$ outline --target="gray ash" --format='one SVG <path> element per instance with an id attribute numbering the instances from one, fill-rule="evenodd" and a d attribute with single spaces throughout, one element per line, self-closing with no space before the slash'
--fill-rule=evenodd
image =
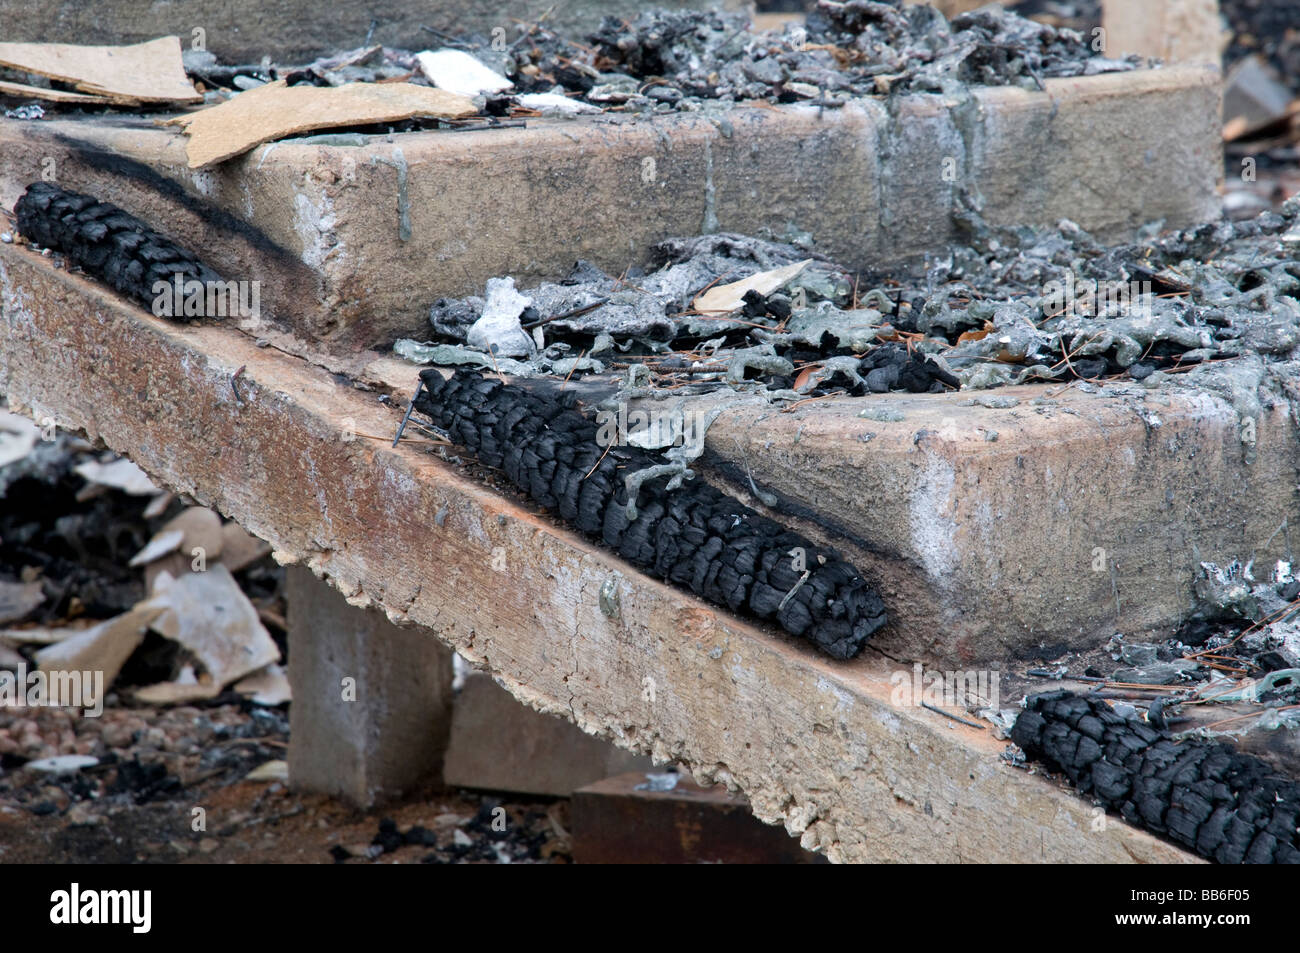
<path id="1" fill-rule="evenodd" d="M 720 280 L 734 281 L 809 257 L 806 248 L 730 234 L 670 240 L 656 247 L 661 267 L 613 278 L 582 262 L 565 279 L 526 290 L 532 302 L 523 327 L 541 327 L 549 343 L 541 357 L 556 361 L 578 348 L 597 362 L 578 369 L 587 372 L 643 364 L 656 384 L 706 387 L 757 379 L 784 395 L 807 396 L 982 388 L 1037 381 L 1126 380 L 1154 386 L 1180 372 L 1239 356 L 1266 363 L 1289 360 L 1300 342 L 1300 209 L 1299 197 L 1248 222 L 1217 221 L 1162 234 L 1146 228 L 1138 241 L 1107 246 L 1065 219 L 1053 227 L 989 227 L 971 204 L 956 211 L 968 239 L 926 259 L 923 268 L 856 275 L 819 258 L 781 289 L 765 296 L 752 291 L 734 316 L 698 315 L 690 309 L 695 296 Z M 458 342 L 483 310 L 483 298 L 438 301 L 430 315 L 435 331 Z M 509 373 L 546 372 L 536 364 Z"/>
<path id="2" fill-rule="evenodd" d="M 905 345 L 886 323 L 897 306 L 881 288 L 857 301 L 853 275 L 797 245 L 725 233 L 661 241 L 651 252 L 659 267 L 632 268 L 617 278 L 579 260 L 565 278 L 523 290 L 529 303 L 518 319 L 524 330 L 540 329 L 547 343 L 529 363 L 476 360 L 461 350 L 425 350 L 423 359 L 494 367 L 516 375 L 590 373 L 641 367 L 658 383 L 679 383 L 695 391 L 752 380 L 774 392 L 812 396 L 838 392 L 857 396 L 890 391 L 937 392 L 960 385 L 940 359 Z M 766 296 L 750 290 L 736 315 L 700 315 L 691 306 L 704 289 L 803 261 L 810 263 L 784 287 Z M 445 341 L 467 342 L 470 328 L 485 312 L 485 297 L 436 300 L 430 311 L 431 328 Z M 419 345 L 398 350 L 418 358 Z M 578 366 L 570 356 L 577 351 L 587 356 Z"/>
<path id="3" fill-rule="evenodd" d="M 963 212 L 970 240 L 928 260 L 924 282 L 904 279 L 899 295 L 909 303 L 895 327 L 922 335 L 921 350 L 939 353 L 966 388 L 1044 380 L 1092 379 L 1120 375 L 1143 381 L 1158 371 L 1177 371 L 1215 360 L 1252 354 L 1274 361 L 1287 358 L 1300 342 L 1300 200 L 1291 199 L 1279 213 L 1268 212 L 1246 222 L 1219 221 L 1158 235 L 1148 228 L 1139 241 L 1107 247 L 1067 220 L 1052 228 L 989 228 L 971 208 Z"/>
<path id="4" fill-rule="evenodd" d="M 522 92 L 562 90 L 601 106 L 691 108 L 705 100 L 840 101 L 850 96 L 879 95 L 898 91 L 951 92 L 968 85 L 1020 85 L 1038 88 L 1044 79 L 1138 68 L 1138 59 L 1112 60 L 1097 56 L 1083 34 L 1035 22 L 1000 8 L 988 8 L 957 16 L 950 23 L 935 8 L 892 0 L 850 0 L 844 3 L 821 0 L 810 13 L 806 24 L 789 25 L 782 31 L 753 31 L 744 15 L 715 12 L 650 10 L 626 20 L 609 17 L 584 45 L 536 28 L 505 65 Z"/>

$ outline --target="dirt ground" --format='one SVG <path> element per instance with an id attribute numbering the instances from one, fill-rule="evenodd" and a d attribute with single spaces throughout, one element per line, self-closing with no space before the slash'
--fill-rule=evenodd
<path id="1" fill-rule="evenodd" d="M 108 707 L 100 719 L 58 709 L 0 709 L 0 752 L 0 813 L 0 863 L 568 863 L 567 801 L 503 799 L 479 794 L 429 788 L 381 809 L 364 812 L 327 797 L 294 793 L 280 780 L 245 780 L 251 770 L 286 757 L 288 719 L 278 709 L 262 709 L 244 702 L 168 709 Z M 99 764 L 68 774 L 50 775 L 35 771 L 18 752 L 80 754 L 99 758 Z"/>

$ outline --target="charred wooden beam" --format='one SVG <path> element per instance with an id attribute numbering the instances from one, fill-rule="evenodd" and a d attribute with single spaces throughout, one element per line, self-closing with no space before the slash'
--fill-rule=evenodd
<path id="1" fill-rule="evenodd" d="M 1300 783 L 1280 776 L 1263 760 L 1237 752 L 1231 745 L 1200 740 L 1176 741 L 1139 720 L 1124 717 L 1100 700 L 1059 691 L 1030 697 L 1013 730 L 1012 738 L 1029 756 L 1063 772 L 1079 790 L 1133 823 L 1185 846 L 1201 856 L 1222 863 L 1300 863 L 1300 837 L 1296 831 L 1300 813 Z"/>
<path id="2" fill-rule="evenodd" d="M 186 282 L 199 281 L 205 289 L 223 280 L 193 254 L 112 204 L 44 182 L 32 183 L 14 207 L 19 232 L 32 243 L 64 254 L 71 263 L 123 293 L 151 306 L 158 298 L 160 283 L 170 289 L 177 280 L 183 289 Z M 186 318 L 185 308 L 167 308 L 167 317 Z"/>
<path id="3" fill-rule="evenodd" d="M 486 465 L 504 470 L 510 480 L 541 506 L 551 509 L 589 536 L 599 539 L 633 564 L 731 610 L 778 623 L 786 631 L 806 639 L 837 659 L 853 658 L 887 619 L 883 601 L 856 569 L 833 552 L 789 530 L 699 480 L 669 491 L 667 475 L 644 480 L 635 500 L 636 517 L 630 518 L 626 475 L 664 463 L 661 456 L 634 447 L 601 447 L 596 424 L 576 409 L 572 394 L 551 396 L 530 392 L 461 368 L 447 380 L 436 368 L 420 373 L 425 386 L 413 405 Z"/>

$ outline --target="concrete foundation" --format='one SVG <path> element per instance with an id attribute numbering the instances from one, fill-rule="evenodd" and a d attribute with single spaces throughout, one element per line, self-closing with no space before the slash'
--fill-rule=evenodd
<path id="1" fill-rule="evenodd" d="M 451 653 L 444 645 L 415 630 L 397 628 L 379 610 L 350 607 L 343 596 L 302 567 L 290 567 L 286 577 L 289 633 L 289 676 L 293 693 L 289 756 L 290 783 L 296 789 L 331 794 L 365 807 L 384 801 L 439 775 L 451 723 Z"/>
<path id="2" fill-rule="evenodd" d="M 1190 860 L 1186 853 L 1111 818 L 1099 826 L 1089 803 L 1043 778 L 1006 766 L 996 737 L 894 697 L 894 681 L 911 667 L 872 650 L 846 665 L 644 576 L 545 517 L 520 506 L 413 442 L 389 449 L 399 410 L 376 400 L 379 382 L 359 391 L 325 370 L 222 327 L 170 325 L 24 248 L 0 244 L 0 385 L 13 409 L 72 428 L 127 454 L 160 482 L 216 508 L 274 546 L 277 559 L 324 574 L 353 607 L 380 607 L 391 621 L 416 626 L 411 639 L 440 639 L 501 681 L 516 698 L 653 759 L 683 765 L 701 781 L 719 781 L 744 793 L 756 817 L 785 828 L 834 860 L 1105 862 Z M 344 646 L 306 682 L 295 683 L 295 707 L 325 725 L 344 669 L 357 666 L 359 687 L 381 685 Z M 423 743 L 426 722 L 418 717 L 392 726 L 400 756 L 403 726 Z M 340 721 L 351 749 L 374 728 Z M 304 653 L 301 630 L 291 645 L 290 671 Z M 599 596 L 614 587 L 618 610 L 611 615 Z M 242 367 L 236 395 L 230 376 Z M 382 777 L 359 769 L 344 776 Z M 369 797 L 369 781 L 352 790 Z"/>

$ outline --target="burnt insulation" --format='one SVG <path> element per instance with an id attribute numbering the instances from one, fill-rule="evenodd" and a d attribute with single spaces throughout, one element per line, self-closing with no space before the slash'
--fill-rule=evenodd
<path id="1" fill-rule="evenodd" d="M 831 550 L 822 548 L 698 480 L 669 492 L 665 475 L 644 481 L 635 500 L 637 517 L 629 521 L 625 477 L 637 470 L 663 464 L 662 456 L 637 448 L 599 445 L 597 426 L 575 408 L 574 394 L 542 395 L 460 368 L 448 380 L 434 367 L 420 372 L 425 391 L 413 403 L 454 441 L 472 451 L 483 464 L 500 469 L 537 504 L 552 510 L 590 537 L 599 539 L 634 565 L 665 580 L 686 587 L 711 602 L 776 624 L 838 659 L 853 658 L 887 618 L 883 602 L 856 569 Z"/>
<path id="2" fill-rule="evenodd" d="M 1028 756 L 1062 772 L 1084 793 L 1130 822 L 1168 838 L 1207 859 L 1222 863 L 1300 863 L 1300 840 L 1296 833 L 1300 813 L 1300 783 L 1277 775 L 1265 761 L 1240 753 L 1227 744 L 1198 740 L 1177 741 L 1138 720 L 1125 718 L 1099 699 L 1060 691 L 1030 696 L 1010 735 Z"/>
<path id="3" fill-rule="evenodd" d="M 45 182 L 31 183 L 14 207 L 19 232 L 33 244 L 63 253 L 71 263 L 120 292 L 149 305 L 158 297 L 154 289 L 157 282 L 172 283 L 179 274 L 184 281 L 221 282 L 220 276 L 198 260 L 196 256 L 116 206 Z"/>

